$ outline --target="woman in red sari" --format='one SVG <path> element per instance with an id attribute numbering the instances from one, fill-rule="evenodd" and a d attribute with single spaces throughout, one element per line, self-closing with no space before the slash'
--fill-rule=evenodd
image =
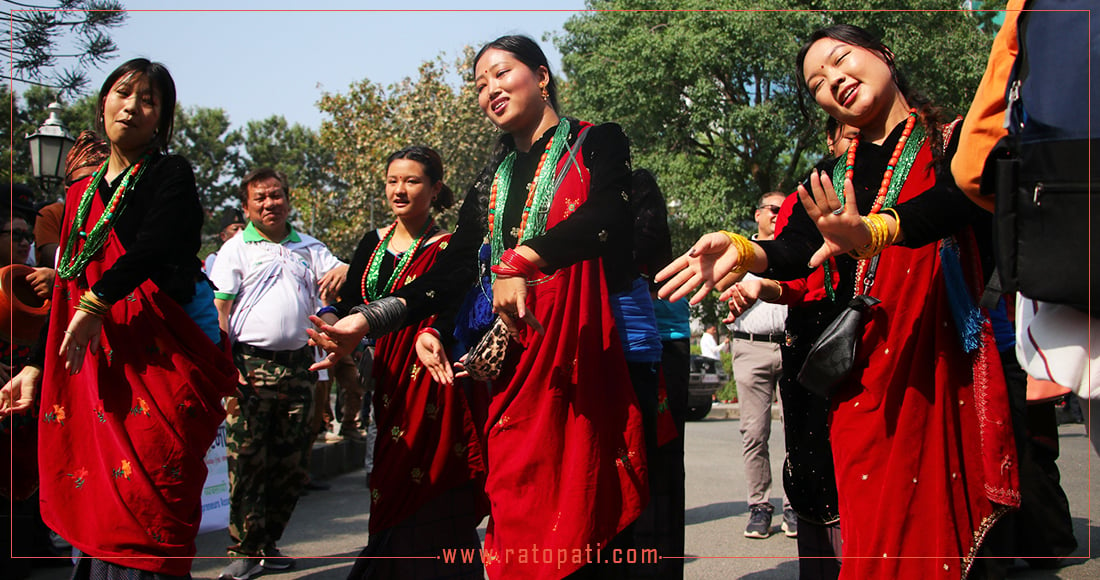
<path id="1" fill-rule="evenodd" d="M 787 225 L 775 241 L 755 243 L 725 232 L 708 234 L 658 276 L 669 280 L 661 294 L 680 299 L 702 284 L 697 300 L 731 272 L 753 271 L 778 280 L 796 279 L 835 254 L 839 281 L 832 299 L 837 313 L 858 293 L 882 300 L 866 312 L 853 370 L 832 392 L 829 427 L 837 481 L 843 550 L 842 578 L 962 578 L 970 572 L 985 534 L 998 517 L 1019 503 L 1015 453 L 1005 385 L 988 319 L 974 305 L 983 280 L 973 232 L 982 215 L 956 188 L 948 168 L 958 140 L 937 109 L 909 89 L 888 48 L 861 28 L 838 24 L 815 32 L 798 56 L 798 72 L 806 90 L 829 115 L 861 132 L 841 158 L 822 161 L 799 191 L 802 204 L 795 207 Z M 832 185 L 843 186 L 840 198 Z"/>
<path id="2" fill-rule="evenodd" d="M 480 558 L 474 558 L 464 566 L 429 558 L 384 559 L 380 556 L 439 556 L 443 549 L 478 549 L 481 542 L 476 528 L 488 511 L 483 492 L 485 466 L 469 394 L 454 385 L 438 383 L 417 359 L 415 344 L 419 340 L 442 350 L 440 334 L 433 329 L 434 316 L 376 340 L 373 365 L 375 421 L 378 427 L 371 478 L 370 539 L 348 578 L 354 579 L 447 577 L 480 580 L 484 574 Z M 356 306 L 380 299 L 406 285 L 431 268 L 440 252 L 448 246 L 451 235 L 440 230 L 432 216 L 433 209 L 441 211 L 453 205 L 453 193 L 443 181 L 444 168 L 439 153 L 425 146 L 410 146 L 391 154 L 387 160 L 385 196 L 396 219 L 390 226 L 368 232 L 359 243 L 336 305 L 323 310 L 321 316 L 333 323 Z"/>
<path id="3" fill-rule="evenodd" d="M 58 272 L 46 338 L 40 341 L 34 359 L 0 392 L 0 413 L 24 412 L 42 383 L 38 457 L 43 521 L 83 553 L 73 578 L 150 578 L 189 577 L 201 512 L 201 491 L 206 475 L 204 456 L 224 415 L 220 398 L 234 391 L 236 371 L 220 346 L 212 293 L 197 257 L 203 215 L 191 167 L 184 158 L 164 153 L 171 134 L 176 88 L 166 68 L 142 58 L 124 63 L 108 76 L 99 94 L 97 120 L 110 146 L 110 157 L 93 175 L 71 186 L 67 195 Z"/>
<path id="4" fill-rule="evenodd" d="M 327 365 L 350 350 L 363 334 L 380 335 L 461 301 L 478 277 L 478 253 L 484 239 L 490 242 L 493 308 L 513 336 L 499 377 L 490 382 L 491 397 L 485 438 L 488 466 L 486 489 L 491 508 L 483 556 L 490 578 L 527 578 L 598 577 L 623 571 L 596 563 L 611 559 L 618 542 L 631 543 L 628 527 L 640 514 L 648 495 L 642 419 L 608 296 L 629 291 L 635 274 L 632 252 L 632 219 L 628 202 L 631 174 L 628 140 L 616 124 L 592 125 L 558 116 L 555 84 L 543 52 L 530 38 L 507 35 L 483 47 L 475 60 L 473 75 L 481 109 L 504 132 L 490 161 L 465 197 L 455 234 L 433 269 L 387 299 L 376 301 L 334 326 L 324 325 L 310 336 L 331 353 Z"/>

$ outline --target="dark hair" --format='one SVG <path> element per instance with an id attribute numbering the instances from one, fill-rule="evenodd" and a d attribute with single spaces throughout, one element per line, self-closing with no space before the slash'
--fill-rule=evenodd
<path id="1" fill-rule="evenodd" d="M 813 101 L 812 93 L 806 83 L 804 72 L 804 61 L 810 47 L 819 40 L 829 38 L 874 52 L 882 57 L 890 70 L 892 78 L 900 94 L 905 98 L 909 105 L 917 110 L 918 117 L 924 127 L 929 142 L 934 164 L 939 165 L 943 162 L 943 136 L 940 130 L 944 115 L 943 110 L 932 104 L 931 100 L 911 88 L 907 78 L 895 65 L 895 58 L 892 52 L 881 40 L 865 29 L 849 24 L 836 24 L 814 31 L 798 52 L 796 59 L 796 74 L 799 85 Z M 805 118 L 812 119 L 813 115 L 807 109 L 803 96 L 803 91 L 799 91 L 799 105 Z"/>
<path id="2" fill-rule="evenodd" d="M 837 133 L 841 125 L 836 119 L 836 117 L 828 116 L 825 126 L 825 133 L 826 139 L 835 141 L 838 137 Z"/>
<path id="3" fill-rule="evenodd" d="M 242 179 L 239 190 L 239 196 L 243 204 L 247 205 L 248 199 L 248 187 L 251 183 L 266 179 L 273 178 L 280 182 L 284 195 L 290 200 L 290 191 L 288 181 L 286 175 L 282 172 L 269 167 L 261 167 L 248 172 Z"/>
<path id="4" fill-rule="evenodd" d="M 534 72 L 538 71 L 539 67 L 544 67 L 547 71 L 549 80 L 546 87 L 549 97 L 549 103 L 556 112 L 558 108 L 557 90 L 555 78 L 552 73 L 547 59 L 543 51 L 535 41 L 524 35 L 505 35 L 483 46 L 474 57 L 472 76 L 476 78 L 476 64 L 487 50 L 492 49 L 502 50 L 510 53 Z"/>
<path id="5" fill-rule="evenodd" d="M 160 113 L 153 139 L 153 143 L 159 151 L 166 153 L 173 129 L 176 100 L 176 90 L 174 82 L 168 70 L 163 64 L 143 58 L 136 58 L 122 64 L 107 77 L 99 92 L 96 128 L 101 132 L 105 132 L 104 105 L 108 93 L 121 78 L 139 73 L 147 78 L 151 86 L 156 92 L 160 101 Z"/>
<path id="6" fill-rule="evenodd" d="M 65 171 L 65 184 L 69 187 L 73 182 L 72 175 L 80 169 L 91 167 L 98 167 L 109 158 L 109 147 L 106 142 L 102 140 L 96 132 L 90 130 L 86 130 L 81 132 L 67 155 Z"/>
<path id="7" fill-rule="evenodd" d="M 434 149 L 421 145 L 413 145 L 401 149 L 389 155 L 386 161 L 387 170 L 394 161 L 400 159 L 405 159 L 417 162 L 423 167 L 425 175 L 431 180 L 432 184 L 441 183 L 441 189 L 432 203 L 432 208 L 438 211 L 444 210 L 452 206 L 454 202 L 454 194 L 450 187 L 443 183 L 444 169 L 441 157 Z"/>

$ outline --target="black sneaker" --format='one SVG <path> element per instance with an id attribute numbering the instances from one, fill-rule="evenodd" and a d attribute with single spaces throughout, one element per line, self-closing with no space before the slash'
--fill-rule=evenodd
<path id="1" fill-rule="evenodd" d="M 797 538 L 798 534 L 797 528 L 798 524 L 798 519 L 792 508 L 788 506 L 789 507 L 784 508 L 781 528 L 787 537 L 792 538 Z"/>
<path id="2" fill-rule="evenodd" d="M 771 530 L 772 515 L 774 510 L 773 506 L 769 503 L 761 503 L 750 506 L 750 515 L 749 522 L 744 532 L 744 536 L 750 538 L 758 538 L 760 539 L 769 537 Z"/>
<path id="3" fill-rule="evenodd" d="M 262 550 L 262 556 L 261 565 L 264 569 L 271 570 L 286 570 L 293 567 L 295 560 L 282 554 L 275 545 Z"/>
<path id="4" fill-rule="evenodd" d="M 218 576 L 218 580 L 247 580 L 262 573 L 263 569 L 260 558 L 252 558 L 245 557 L 234 559 Z"/>

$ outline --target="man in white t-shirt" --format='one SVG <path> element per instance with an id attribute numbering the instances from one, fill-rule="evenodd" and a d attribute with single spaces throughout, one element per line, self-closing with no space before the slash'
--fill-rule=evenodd
<path id="1" fill-rule="evenodd" d="M 714 368 L 710 369 L 713 373 L 718 367 L 721 356 L 721 352 L 728 343 L 728 338 L 724 337 L 720 342 L 717 338 L 717 329 L 715 325 L 710 325 L 705 328 L 704 334 L 700 337 L 700 356 L 713 361 Z"/>
<path id="2" fill-rule="evenodd" d="M 286 176 L 267 167 L 251 171 L 242 181 L 241 198 L 248 223 L 241 233 L 227 240 L 220 250 L 208 276 L 216 287 L 215 300 L 220 324 L 231 340 L 235 364 L 240 372 L 237 413 L 231 409 L 227 421 L 228 464 L 230 475 L 230 534 L 235 542 L 227 551 L 234 558 L 218 577 L 223 580 L 247 580 L 265 570 L 283 570 L 293 566 L 293 559 L 282 555 L 276 547 L 308 478 L 308 460 L 313 438 L 311 426 L 316 375 L 308 369 L 314 361 L 313 349 L 307 345 L 308 317 L 321 307 L 321 290 L 335 292 L 348 269 L 317 239 L 297 231 L 287 222 L 291 207 Z"/>

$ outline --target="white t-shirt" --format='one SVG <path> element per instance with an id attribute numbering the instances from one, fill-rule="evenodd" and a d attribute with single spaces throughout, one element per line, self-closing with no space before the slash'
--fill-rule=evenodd
<path id="1" fill-rule="evenodd" d="M 343 264 L 319 240 L 291 229 L 289 236 L 278 244 L 264 238 L 250 223 L 243 231 L 226 242 L 220 249 L 209 275 L 216 288 L 215 298 L 234 301 L 229 322 L 229 334 L 232 341 L 275 351 L 295 350 L 307 345 L 306 329 L 311 326 L 308 316 L 315 313 L 321 306 L 317 281 L 328 271 Z"/>
<path id="2" fill-rule="evenodd" d="M 700 339 L 700 353 L 703 357 L 716 360 L 720 359 L 721 348 L 712 334 L 708 332 L 705 332 Z"/>

